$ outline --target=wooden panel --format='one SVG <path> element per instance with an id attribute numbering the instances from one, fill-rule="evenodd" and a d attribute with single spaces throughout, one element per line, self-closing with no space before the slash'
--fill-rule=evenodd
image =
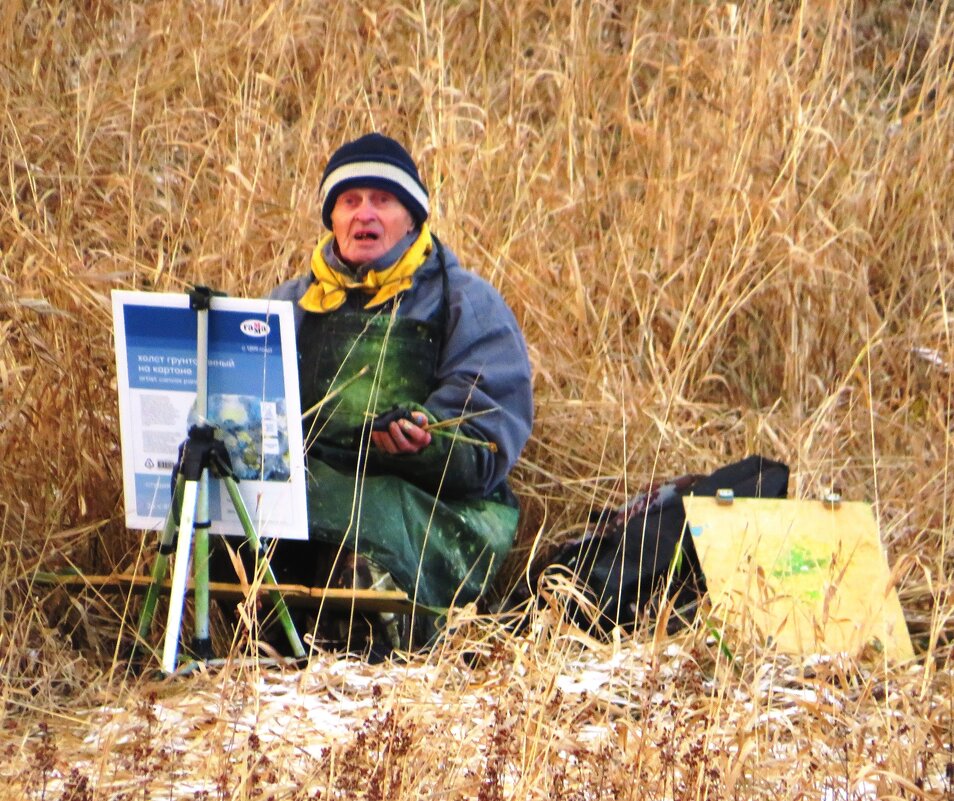
<path id="1" fill-rule="evenodd" d="M 745 629 L 753 627 L 768 643 L 769 637 L 782 652 L 800 654 L 845 652 L 856 656 L 866 645 L 882 649 L 892 661 L 913 658 L 912 646 L 870 505 L 857 502 L 843 502 L 836 509 L 819 501 L 796 500 L 736 499 L 730 504 L 720 504 L 712 497 L 688 497 L 685 502 L 690 531 L 702 565 L 713 606 L 713 614 Z"/>

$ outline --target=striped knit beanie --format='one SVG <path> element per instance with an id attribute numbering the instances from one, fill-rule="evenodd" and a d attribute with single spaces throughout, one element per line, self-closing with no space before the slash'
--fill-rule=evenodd
<path id="1" fill-rule="evenodd" d="M 343 145 L 333 154 L 323 174 L 320 189 L 322 199 L 322 221 L 328 229 L 332 228 L 331 213 L 340 194 L 350 188 L 376 188 L 392 192 L 409 212 L 419 227 L 426 219 L 429 211 L 428 194 L 420 179 L 415 163 L 406 150 L 395 140 L 377 133 L 371 133 Z"/>

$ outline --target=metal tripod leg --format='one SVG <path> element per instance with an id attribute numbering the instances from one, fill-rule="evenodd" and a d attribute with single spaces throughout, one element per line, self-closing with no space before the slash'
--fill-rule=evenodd
<path id="1" fill-rule="evenodd" d="M 210 660 L 213 655 L 209 626 L 210 597 L 209 592 L 209 530 L 211 526 L 209 507 L 209 469 L 205 468 L 200 475 L 195 510 L 195 519 L 193 524 L 194 542 L 192 547 L 194 587 L 194 634 L 192 644 L 192 652 L 198 660 Z"/>
<path id="2" fill-rule="evenodd" d="M 162 658 L 162 668 L 168 673 L 175 672 L 182 617 L 188 573 L 199 488 L 198 481 L 186 481 L 184 487 L 181 513 L 169 605 Z"/>
<path id="3" fill-rule="evenodd" d="M 167 573 L 169 556 L 173 551 L 173 545 L 177 528 L 176 518 L 177 510 L 181 505 L 185 481 L 180 475 L 177 480 L 174 496 L 161 533 L 157 556 L 152 566 L 151 575 L 152 581 L 147 591 L 140 614 L 137 630 L 137 638 L 130 655 L 134 659 L 138 648 L 147 641 L 155 613 L 161 584 Z"/>
<path id="4" fill-rule="evenodd" d="M 163 669 L 170 673 L 175 671 L 185 594 L 188 576 L 193 534 L 196 526 L 196 515 L 200 501 L 201 489 L 199 481 L 187 481 L 180 475 L 177 480 L 174 497 L 161 535 L 158 553 L 151 572 L 152 581 L 145 597 L 137 631 L 137 642 L 134 646 L 133 656 L 138 645 L 146 641 L 155 613 L 161 584 L 167 574 L 169 556 L 173 550 L 172 543 L 176 541 L 173 575 L 162 660 Z M 195 643 L 201 647 L 203 640 L 201 633 L 208 633 L 208 604 L 206 600 L 204 621 L 200 609 L 196 613 L 196 634 Z M 208 598 L 208 560 L 206 547 L 204 576 L 197 576 L 196 587 L 205 586 L 205 597 Z M 204 653 L 196 654 L 202 658 L 209 658 L 207 647 Z M 180 509 L 180 521 L 176 523 L 176 509 Z"/>
<path id="5" fill-rule="evenodd" d="M 267 584 L 276 585 L 278 582 L 264 552 L 262 545 L 238 488 L 237 483 L 233 477 L 225 477 L 223 481 L 242 526 L 247 539 L 258 556 L 265 561 L 264 578 Z M 287 606 L 281 594 L 276 590 L 270 590 L 269 595 L 279 620 L 294 654 L 295 658 L 302 658 L 306 656 L 306 652 L 292 620 Z"/>

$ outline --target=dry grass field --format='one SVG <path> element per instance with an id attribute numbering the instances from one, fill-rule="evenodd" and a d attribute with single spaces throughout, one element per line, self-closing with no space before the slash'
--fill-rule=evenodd
<path id="1" fill-rule="evenodd" d="M 951 799 L 954 793 L 954 15 L 947 0 L 759 0 L 751 3 L 594 0 L 477 0 L 367 3 L 6 0 L 0 7 L 0 795 L 12 799 L 600 798 Z M 435 651 L 383 666 L 320 655 L 303 671 L 236 659 L 185 678 L 135 677 L 116 656 L 131 613 L 121 598 L 53 591 L 31 583 L 36 568 L 118 571 L 143 558 L 143 537 L 124 528 L 110 289 L 175 291 L 201 282 L 240 296 L 259 296 L 304 268 L 320 228 L 317 187 L 327 157 L 342 142 L 374 128 L 407 142 L 431 191 L 434 228 L 468 265 L 498 286 L 525 329 L 534 369 L 538 421 L 514 480 L 526 514 L 506 580 L 520 580 L 528 555 L 582 532 L 591 511 L 617 504 L 651 479 L 710 470 L 753 452 L 780 459 L 792 468 L 791 495 L 810 499 L 836 485 L 844 497 L 872 503 L 917 654 L 912 664 L 834 657 L 786 658 L 744 639 L 727 655 L 702 624 L 666 638 L 643 630 L 602 641 L 564 623 L 560 611 L 573 589 L 554 582 L 524 633 L 465 608 Z"/>

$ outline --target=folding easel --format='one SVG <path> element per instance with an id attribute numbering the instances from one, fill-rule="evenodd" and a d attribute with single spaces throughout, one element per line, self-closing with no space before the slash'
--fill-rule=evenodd
<path id="1" fill-rule="evenodd" d="M 209 482 L 210 476 L 222 479 L 247 540 L 264 565 L 264 582 L 274 586 L 277 582 L 238 487 L 224 443 L 216 439 L 214 427 L 204 422 L 191 428 L 181 449 L 178 472 L 171 506 L 160 537 L 157 556 L 151 570 L 151 581 L 140 615 L 134 652 L 148 637 L 170 556 L 175 552 L 168 614 L 162 656 L 162 668 L 168 674 L 176 671 L 183 609 L 191 554 L 194 581 L 195 629 L 191 650 L 197 659 L 206 660 L 213 656 L 209 631 Z M 207 287 L 197 286 L 189 292 L 190 308 L 197 313 L 196 413 L 200 422 L 208 419 L 208 318 L 213 292 Z M 306 653 L 282 596 L 276 589 L 270 595 L 276 613 L 295 657 L 304 657 Z"/>

